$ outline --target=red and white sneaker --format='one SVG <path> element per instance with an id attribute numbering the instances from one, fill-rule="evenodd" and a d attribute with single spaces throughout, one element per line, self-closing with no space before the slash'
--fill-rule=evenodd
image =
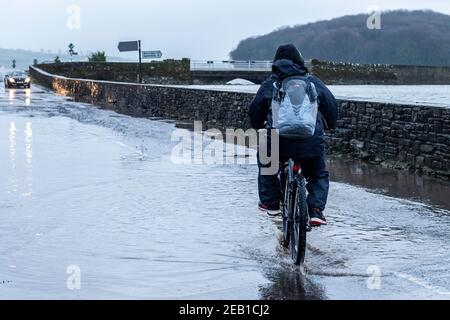
<path id="1" fill-rule="evenodd" d="M 281 215 L 281 212 L 280 205 L 276 206 L 277 205 L 272 206 L 268 206 L 261 203 L 259 203 L 259 207 L 258 207 L 260 211 L 265 213 L 270 217 L 277 217 Z"/>
<path id="2" fill-rule="evenodd" d="M 317 209 L 313 209 L 310 213 L 310 226 L 313 227 L 318 227 L 322 226 L 327 225 L 327 222 L 322 210 Z"/>

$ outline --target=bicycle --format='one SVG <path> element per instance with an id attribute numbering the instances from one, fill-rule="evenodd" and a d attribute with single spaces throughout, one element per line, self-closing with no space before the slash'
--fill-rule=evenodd
<path id="1" fill-rule="evenodd" d="M 311 231 L 312 229 L 309 223 L 309 215 L 307 202 L 306 183 L 305 178 L 303 177 L 300 165 L 291 158 L 289 161 L 285 163 L 281 171 L 281 176 L 283 199 L 282 207 L 283 229 L 283 247 L 291 249 L 291 255 L 295 265 L 302 265 L 305 261 L 307 233 Z"/>

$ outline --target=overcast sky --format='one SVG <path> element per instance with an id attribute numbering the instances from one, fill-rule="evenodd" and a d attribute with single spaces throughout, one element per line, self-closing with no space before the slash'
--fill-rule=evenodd
<path id="1" fill-rule="evenodd" d="M 144 50 L 162 50 L 166 58 L 189 57 L 195 59 L 227 59 L 229 53 L 241 40 L 250 36 L 265 34 L 280 26 L 302 24 L 336 17 L 344 15 L 366 12 L 369 7 L 375 5 L 383 10 L 404 8 L 409 9 L 429 9 L 450 14 L 450 0 L 444 0 L 323 0 L 319 1 L 305 0 L 115 0 L 24 0 L 20 1 L 5 1 L 1 4 L 0 19 L 3 29 L 0 39 L 0 47 L 9 48 L 65 50 L 69 42 L 73 42 L 80 51 L 106 50 L 109 55 L 121 56 L 116 49 L 118 40 L 142 40 Z M 71 5 L 80 7 L 80 29 L 76 27 L 76 11 L 66 12 Z"/>

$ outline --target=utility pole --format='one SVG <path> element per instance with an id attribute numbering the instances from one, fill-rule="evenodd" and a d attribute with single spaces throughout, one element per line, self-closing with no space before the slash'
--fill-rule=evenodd
<path id="1" fill-rule="evenodd" d="M 142 55 L 141 40 L 138 41 L 139 53 L 139 83 L 142 83 Z"/>

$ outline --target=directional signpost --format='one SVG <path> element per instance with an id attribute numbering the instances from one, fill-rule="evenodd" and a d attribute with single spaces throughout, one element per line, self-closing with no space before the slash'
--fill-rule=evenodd
<path id="1" fill-rule="evenodd" d="M 122 52 L 127 52 L 138 51 L 139 49 L 139 42 L 141 41 L 129 41 L 125 42 L 120 42 L 118 46 L 119 51 Z"/>
<path id="2" fill-rule="evenodd" d="M 127 41 L 121 42 L 118 44 L 118 48 L 120 52 L 131 52 L 138 51 L 139 53 L 139 82 L 142 83 L 142 59 L 158 59 L 162 58 L 163 53 L 159 50 L 155 51 L 143 51 L 142 53 L 141 46 L 141 41 L 139 40 L 137 41 Z"/>
<path id="3" fill-rule="evenodd" d="M 118 46 L 119 51 L 122 52 L 130 52 L 139 51 L 139 82 L 142 83 L 142 62 L 141 45 L 141 41 L 139 40 L 137 41 L 130 41 L 120 42 Z"/>
<path id="4" fill-rule="evenodd" d="M 145 59 L 158 59 L 162 58 L 162 52 L 158 50 L 159 51 L 143 51 L 142 54 L 142 58 Z"/>

